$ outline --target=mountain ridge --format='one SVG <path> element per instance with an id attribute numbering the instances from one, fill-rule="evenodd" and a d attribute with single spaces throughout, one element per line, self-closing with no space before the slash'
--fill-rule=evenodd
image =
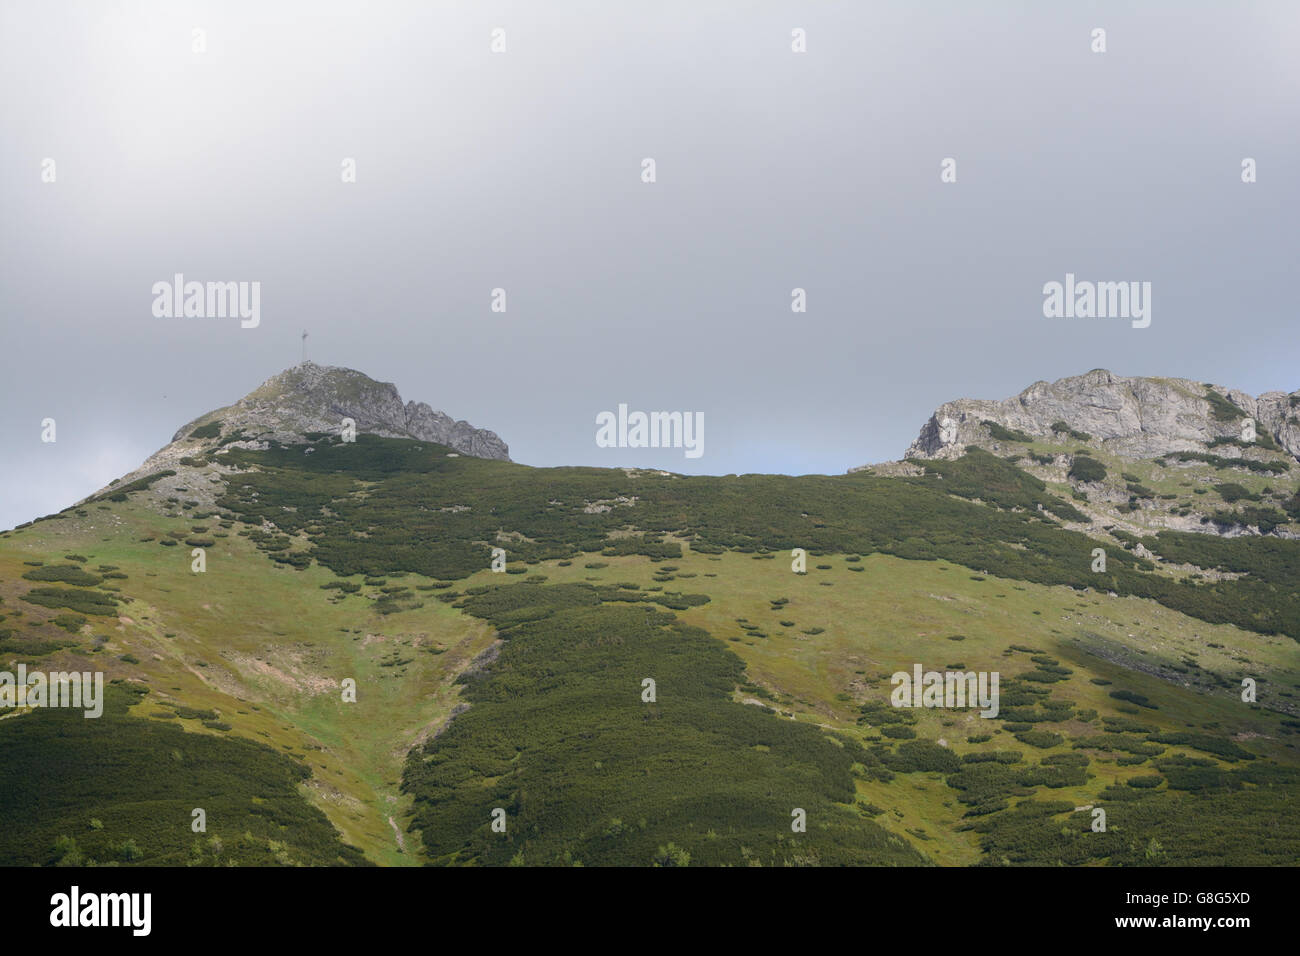
<path id="1" fill-rule="evenodd" d="M 1300 392 L 1269 391 L 1257 397 L 1240 390 L 1172 377 L 1119 376 L 1103 368 L 1049 382 L 1039 381 L 1002 401 L 960 398 L 939 405 L 900 460 L 848 469 L 889 477 L 922 475 L 934 463 L 957 460 L 977 448 L 1014 462 L 1029 475 L 1084 506 L 1069 519 L 1079 528 L 1103 529 L 1116 526 L 1130 533 L 1167 529 L 1227 535 L 1270 533 L 1294 537 L 1286 514 L 1296 515 L 1290 467 L 1300 456 Z M 404 402 L 396 387 L 351 369 L 306 362 L 280 372 L 232 404 L 205 413 L 179 428 L 168 445 L 83 502 L 121 492 L 122 488 L 157 479 L 151 494 L 214 503 L 224 483 L 231 451 L 306 444 L 340 430 L 349 418 L 359 433 L 432 442 L 453 450 L 449 454 L 510 462 L 508 447 L 494 432 L 459 421 L 421 402 Z M 1074 461 L 1092 456 L 1102 460 L 1101 479 L 1080 479 Z M 1243 495 L 1262 507 L 1224 510 Z M 1245 473 L 1253 479 L 1239 489 L 1237 475 Z M 1243 439 L 1251 422 L 1258 433 Z M 1278 479 L 1268 483 L 1253 480 L 1261 475 Z M 206 474 L 193 474 L 193 466 L 208 468 Z"/>

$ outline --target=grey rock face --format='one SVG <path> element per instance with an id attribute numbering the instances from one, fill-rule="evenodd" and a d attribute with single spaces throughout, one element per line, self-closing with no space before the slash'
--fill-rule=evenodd
<path id="1" fill-rule="evenodd" d="M 1094 370 L 1083 375 L 1065 378 L 1053 383 L 1037 382 L 1013 398 L 1000 401 L 960 399 L 942 404 L 929 419 L 903 457 L 908 458 L 958 458 L 966 445 L 988 445 L 992 439 L 985 420 L 1037 437 L 1050 437 L 1054 423 L 1063 422 L 1071 429 L 1091 436 L 1091 443 L 1124 457 L 1153 458 L 1169 452 L 1202 450 L 1213 438 L 1239 436 L 1243 419 L 1222 422 L 1216 418 L 1204 384 L 1177 378 L 1122 377 L 1105 370 Z M 1214 387 L 1215 391 L 1255 421 L 1258 432 L 1267 432 L 1292 456 L 1300 457 L 1300 393 L 1267 392 L 1257 399 L 1239 390 Z M 1227 456 L 1237 453 L 1229 445 L 1221 453 Z"/>
<path id="2" fill-rule="evenodd" d="M 448 446 L 473 457 L 509 460 L 507 445 L 493 432 L 476 428 L 464 421 L 455 421 L 441 411 L 437 411 L 423 403 L 409 402 L 405 408 L 406 430 L 414 437 Z"/>
<path id="3" fill-rule="evenodd" d="M 378 382 L 355 370 L 322 366 L 307 362 L 278 374 L 235 404 L 205 415 L 181 428 L 173 438 L 173 443 L 182 440 L 201 424 L 219 420 L 223 437 L 239 430 L 249 442 L 273 440 L 287 444 L 301 442 L 308 432 L 339 433 L 344 417 L 354 420 L 357 432 L 402 438 L 412 438 L 446 445 L 465 455 L 509 461 L 508 446 L 494 433 L 453 419 L 423 403 L 404 403 L 394 384 Z"/>

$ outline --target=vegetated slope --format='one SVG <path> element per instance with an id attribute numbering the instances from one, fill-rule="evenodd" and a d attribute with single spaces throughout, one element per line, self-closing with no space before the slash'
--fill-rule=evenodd
<path id="1" fill-rule="evenodd" d="M 978 449 L 954 461 L 933 463 L 936 475 L 914 478 L 788 476 L 692 477 L 586 468 L 531 469 L 508 463 L 449 458 L 439 447 L 364 436 L 352 445 L 322 437 L 307 456 L 298 447 L 230 453 L 230 462 L 257 468 L 232 477 L 218 504 L 252 525 L 269 519 L 286 535 L 305 534 L 311 548 L 290 550 L 284 535 L 269 538 L 281 561 L 316 559 L 342 574 L 407 570 L 443 578 L 462 577 L 486 566 L 490 548 L 504 542 L 515 560 L 562 558 L 615 546 L 620 552 L 667 556 L 655 536 L 670 533 L 690 539 L 695 550 L 756 547 L 849 553 L 882 552 L 913 559 L 945 559 L 1017 579 L 1145 596 L 1195 617 L 1300 638 L 1300 569 L 1300 540 L 1275 539 L 1268 549 L 1233 554 L 1251 575 L 1230 579 L 1152 574 L 1153 562 L 1113 547 L 1105 572 L 1092 571 L 1096 539 L 1062 527 L 1052 514 L 1069 515 L 1069 505 L 1015 466 Z M 1197 545 L 1174 533 L 1163 533 L 1144 543 L 1158 556 L 1167 546 L 1185 559 Z M 607 542 L 608 533 L 631 525 L 650 536 Z M 1216 569 L 1225 556 L 1207 548 L 1204 567 Z"/>
<path id="2" fill-rule="evenodd" d="M 243 740 L 183 732 L 174 711 L 160 712 L 170 720 L 147 720 L 128 716 L 126 709 L 149 690 L 136 684 L 109 685 L 102 716 L 88 720 L 80 710 L 38 708 L 0 725 L 6 779 L 0 790 L 0 863 L 6 865 L 86 865 L 118 863 L 153 865 L 353 865 L 365 862 L 358 849 L 343 844 L 323 813 L 305 802 L 295 788 L 310 774 L 304 766 L 264 746 Z"/>
<path id="3" fill-rule="evenodd" d="M 391 618 L 369 610 L 387 582 L 357 590 L 367 597 L 341 606 L 337 590 L 320 588 L 334 576 L 319 566 L 300 570 L 268 561 L 228 520 L 152 511 L 133 499 L 70 510 L 63 519 L 39 522 L 0 541 L 0 670 L 89 671 L 151 691 L 131 711 L 136 718 L 159 721 L 198 737 L 231 736 L 264 745 L 312 773 L 297 785 L 300 795 L 326 814 L 347 842 L 382 864 L 415 863 L 415 847 L 398 848 L 388 818 L 402 819 L 408 808 L 397 792 L 406 749 L 449 715 L 456 702 L 455 675 L 491 641 L 489 628 L 439 603 Z M 82 594 L 65 598 L 85 611 L 30 602 L 32 592 L 52 587 Z M 207 540 L 207 573 L 191 572 L 191 548 L 174 542 Z M 0 748 L 6 731 L 46 712 L 0 711 Z M 118 843 L 132 836 L 147 858 L 161 849 L 138 832 L 112 832 L 109 818 L 101 818 Z M 354 679 L 364 688 L 355 705 L 340 700 L 343 680 Z M 70 585 L 63 567 L 77 565 L 99 585 Z M 0 826 L 21 832 L 22 820 L 0 815 Z M 110 750 L 126 738 L 103 735 L 96 740 Z M 190 837 L 189 818 L 168 820 Z M 239 812 L 251 819 L 258 806 L 245 803 Z M 241 820 L 227 809 L 222 828 Z M 27 806 L 39 819 L 42 803 Z"/>
<path id="4" fill-rule="evenodd" d="M 282 734 L 318 785 L 346 769 L 335 762 L 376 725 L 402 724 L 414 733 L 384 745 L 405 755 L 407 796 L 423 850 L 435 862 L 611 863 L 796 862 L 1283 862 L 1296 859 L 1297 832 L 1278 812 L 1294 795 L 1295 667 L 1297 542 L 1270 538 L 1269 548 L 1188 535 L 1231 548 L 1199 551 L 1200 542 L 1161 534 L 1143 544 L 1205 569 L 1202 580 L 1115 546 L 1104 574 L 1090 571 L 1096 539 L 1064 527 L 1067 503 L 1042 482 L 994 456 L 973 453 L 919 477 L 696 478 L 598 469 L 541 469 L 451 456 L 444 446 L 362 435 L 354 445 L 318 435 L 307 445 L 226 451 L 220 490 L 209 507 L 141 488 L 2 536 L 0 567 L 39 559 L 34 580 L 4 580 L 11 652 L 61 661 L 60 633 L 83 643 L 93 624 L 53 620 L 68 612 L 89 621 L 112 600 L 163 609 L 179 638 L 123 623 L 118 646 L 137 640 L 161 656 L 113 665 L 151 675 L 183 705 L 192 693 L 248 695 L 262 666 L 289 672 L 317 650 L 284 646 L 320 642 L 321 665 L 299 682 L 339 680 L 356 662 L 365 717 L 303 687 L 261 692 L 259 707 L 274 707 L 274 727 L 258 712 L 220 714 L 235 730 Z M 301 579 L 296 609 L 312 629 L 279 626 L 226 664 L 244 683 L 195 691 L 196 653 L 219 650 L 227 636 L 205 624 L 218 576 L 183 594 L 142 579 L 138 567 L 186 568 L 191 537 L 207 535 L 232 566 L 213 563 L 207 575 L 237 575 L 242 586 Z M 995 721 L 946 711 L 913 713 L 888 707 L 888 675 L 913 663 L 1007 670 L 1002 713 Z M 495 626 L 504 642 L 495 661 L 480 660 L 462 689 L 471 709 L 444 725 L 454 698 L 422 664 L 460 645 L 416 643 L 439 620 L 467 629 Z M 75 539 L 93 563 L 105 529 L 129 579 L 90 581 L 56 563 Z M 386 766 L 376 764 L 369 778 L 314 797 L 340 828 L 349 824 L 348 800 L 368 786 L 368 820 L 378 819 Z M 1113 826 L 1094 834 L 1081 807 L 1101 800 Z M 1258 706 L 1236 699 L 1241 676 L 1261 675 Z M 918 594 L 906 586 L 933 571 L 955 579 Z M 40 808 L 26 804 L 5 822 L 34 829 Z M 790 574 L 789 548 L 809 550 L 808 575 Z M 165 510 L 137 541 L 143 502 Z M 493 547 L 507 550 L 507 574 L 488 572 Z M 436 713 L 424 709 L 410 687 L 438 695 Z M 793 809 L 808 811 L 807 834 L 790 830 Z M 506 834 L 490 830 L 494 808 L 507 810 Z M 641 701 L 643 678 L 657 680 L 657 702 Z M 1186 822 L 1203 810 L 1220 814 L 1214 826 Z M 932 629 L 952 608 L 947 637 Z M 1224 812 L 1237 838 L 1221 837 Z"/>
<path id="5" fill-rule="evenodd" d="M 464 602 L 470 613 L 486 617 L 498 628 L 506 644 L 491 665 L 467 677 L 469 710 L 410 760 L 404 786 L 417 796 L 416 820 L 431 858 L 439 862 L 641 865 L 726 864 L 918 864 L 924 859 L 905 842 L 844 807 L 855 799 L 851 766 L 867 756 L 855 739 L 834 740 L 810 725 L 784 721 L 730 699 L 742 679 L 743 662 L 704 631 L 684 626 L 670 614 L 641 602 L 653 596 L 614 588 L 523 583 L 475 590 Z M 503 834 L 491 830 L 489 811 L 500 806 L 507 816 Z M 792 831 L 792 814 L 806 813 L 807 833 Z M 646 700 L 647 680 L 653 681 L 653 700 Z"/>

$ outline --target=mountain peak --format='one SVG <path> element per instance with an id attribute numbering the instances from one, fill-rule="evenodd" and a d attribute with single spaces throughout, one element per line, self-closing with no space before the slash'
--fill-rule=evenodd
<path id="1" fill-rule="evenodd" d="M 197 429 L 215 433 L 211 436 L 229 444 L 231 436 L 239 432 L 241 440 L 255 442 L 276 441 L 286 445 L 301 442 L 309 432 L 338 432 L 344 418 L 352 419 L 358 432 L 390 437 L 411 438 L 445 445 L 460 453 L 476 457 L 509 460 L 507 445 L 494 433 L 454 419 L 422 402 L 405 402 L 393 383 L 379 382 L 354 369 L 321 365 L 307 361 L 277 374 L 232 405 L 208 413 L 186 424 L 173 435 L 173 443 L 192 437 Z"/>
<path id="2" fill-rule="evenodd" d="M 354 369 L 321 365 L 308 361 L 279 372 L 233 404 L 211 411 L 187 423 L 174 434 L 170 443 L 112 485 L 124 484 L 166 469 L 179 471 L 199 455 L 227 448 L 265 448 L 270 441 L 285 445 L 307 443 L 313 433 L 339 434 L 345 418 L 353 420 L 357 432 L 438 443 L 466 456 L 509 461 L 508 446 L 493 432 L 458 421 L 422 402 L 405 402 L 393 383 L 379 382 Z"/>

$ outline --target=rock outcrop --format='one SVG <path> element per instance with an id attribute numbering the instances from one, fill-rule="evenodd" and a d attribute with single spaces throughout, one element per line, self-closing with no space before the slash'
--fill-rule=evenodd
<path id="1" fill-rule="evenodd" d="M 1102 369 L 1050 383 L 1038 382 L 1012 398 L 1001 401 L 960 399 L 942 404 L 923 426 L 902 460 L 849 469 L 889 477 L 923 474 L 925 460 L 956 459 L 977 448 L 1013 463 L 1084 517 L 1073 517 L 1073 526 L 1097 534 L 1113 531 L 1139 536 L 1167 530 L 1234 536 L 1254 533 L 1300 538 L 1296 458 L 1300 460 L 1300 393 L 1269 392 L 1257 398 L 1239 390 L 1175 378 L 1122 377 Z"/>
<path id="2" fill-rule="evenodd" d="M 986 423 L 1041 439 L 1054 435 L 1061 423 L 1109 452 L 1129 458 L 1153 458 L 1170 452 L 1202 450 L 1213 439 L 1239 436 L 1245 419 L 1254 419 L 1258 432 L 1267 433 L 1290 455 L 1300 458 L 1300 393 L 1269 392 L 1256 398 L 1244 392 L 1177 378 L 1122 377 L 1105 370 L 1094 370 L 1082 375 L 1065 378 L 1053 383 L 1037 382 L 1012 398 L 1001 401 L 962 399 L 944 403 L 933 413 L 903 457 L 909 459 L 960 457 L 966 445 L 988 446 L 997 437 Z"/>

